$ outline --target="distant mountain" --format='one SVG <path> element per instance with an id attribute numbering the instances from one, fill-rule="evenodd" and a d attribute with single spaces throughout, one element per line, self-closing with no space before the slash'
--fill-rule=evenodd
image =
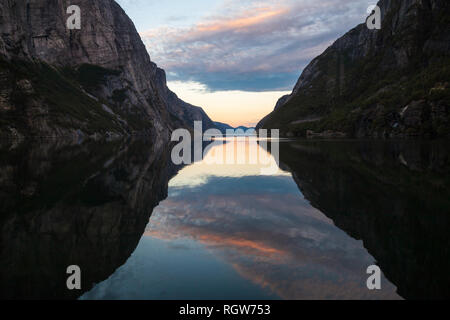
<path id="1" fill-rule="evenodd" d="M 242 130 L 246 131 L 249 130 L 253 130 L 256 128 L 252 127 L 239 126 L 239 127 L 234 128 L 237 130 Z"/>
<path id="2" fill-rule="evenodd" d="M 235 128 L 227 124 L 219 122 L 214 122 L 214 124 L 215 128 L 219 129 L 223 134 L 226 134 L 226 130 L 242 130 L 245 132 L 249 130 L 250 129 L 254 129 L 256 128 L 251 128 L 243 126 L 240 126 Z"/>
<path id="3" fill-rule="evenodd" d="M 234 128 L 229 125 L 225 123 L 218 122 L 214 122 L 215 127 L 221 131 L 222 133 L 226 133 L 227 128 L 229 130 L 234 130 Z"/>
<path id="4" fill-rule="evenodd" d="M 185 103 L 167 88 L 165 73 L 152 62 L 143 43 L 132 22 L 115 0 L 79 0 L 74 3 L 80 7 L 82 14 L 81 29 L 69 30 L 66 25 L 68 4 L 64 1 L 44 0 L 28 1 L 1 1 L 0 6 L 0 136 L 66 136 L 76 138 L 88 136 L 119 136 L 135 134 L 153 135 L 167 141 L 172 130 L 181 127 L 191 128 L 194 120 L 202 120 L 206 127 L 212 127 L 213 123 L 202 109 Z"/>
<path id="5" fill-rule="evenodd" d="M 165 102 L 172 117 L 172 121 L 176 127 L 185 127 L 192 128 L 195 121 L 202 121 L 203 130 L 211 129 L 216 127 L 215 124 L 201 107 L 195 106 L 188 103 L 182 100 L 173 92 L 167 87 L 166 74 L 163 69 L 157 68 L 157 74 L 158 82 L 160 86 L 159 91 L 163 93 L 163 97 L 165 98 Z"/>
<path id="6" fill-rule="evenodd" d="M 325 137 L 329 136 L 370 137 L 376 138 L 421 136 L 426 137 L 450 137 L 450 2 L 446 0 L 412 0 L 404 1 L 382 0 L 378 2 L 382 15 L 382 30 L 369 30 L 365 23 L 358 26 L 339 39 L 322 54 L 316 58 L 306 67 L 291 94 L 280 99 L 274 111 L 258 123 L 258 128 L 279 128 L 283 136 L 292 136 L 319 135 Z"/>

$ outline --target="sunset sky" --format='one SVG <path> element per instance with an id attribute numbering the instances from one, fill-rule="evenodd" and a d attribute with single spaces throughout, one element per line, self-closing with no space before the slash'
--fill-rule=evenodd
<path id="1" fill-rule="evenodd" d="M 226 122 L 234 126 L 242 125 L 253 126 L 264 116 L 273 110 L 277 100 L 283 95 L 291 92 L 303 68 L 341 35 L 365 20 L 367 7 L 375 2 L 360 0 L 219 0 L 169 0 L 165 1 L 147 0 L 117 0 L 134 22 L 148 50 L 153 61 L 166 70 L 169 87 L 185 101 L 202 107 L 214 121 Z"/>

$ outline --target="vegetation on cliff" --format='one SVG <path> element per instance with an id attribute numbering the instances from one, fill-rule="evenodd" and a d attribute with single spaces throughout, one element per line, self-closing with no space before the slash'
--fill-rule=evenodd
<path id="1" fill-rule="evenodd" d="M 351 137 L 367 137 L 450 136 L 449 110 L 450 94 L 450 56 L 449 21 L 450 11 L 448 2 L 439 0 L 431 1 L 412 1 L 406 2 L 381 0 L 378 5 L 382 8 L 383 17 L 381 30 L 369 30 L 365 24 L 361 24 L 339 39 L 321 55 L 315 59 L 305 69 L 292 94 L 288 97 L 283 97 L 282 103 L 268 116 L 260 122 L 259 127 L 272 128 L 280 128 L 283 135 L 294 136 L 303 136 L 310 130 L 317 132 L 329 131 L 334 132 L 342 132 Z"/>

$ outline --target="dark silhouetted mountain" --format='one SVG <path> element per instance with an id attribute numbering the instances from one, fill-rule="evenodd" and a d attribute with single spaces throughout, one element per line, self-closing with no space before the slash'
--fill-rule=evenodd
<path id="1" fill-rule="evenodd" d="M 240 126 L 235 128 L 227 124 L 219 122 L 214 122 L 215 127 L 220 130 L 223 134 L 226 134 L 226 131 L 229 130 L 242 130 L 246 132 L 247 131 L 254 128 L 247 127 L 243 126 Z"/>
<path id="2" fill-rule="evenodd" d="M 279 128 L 283 136 L 303 136 L 314 133 L 323 133 L 322 136 L 379 137 L 437 136 L 450 137 L 449 109 L 450 95 L 450 3 L 446 0 L 412 0 L 404 1 L 382 0 L 377 4 L 381 8 L 382 26 L 380 30 L 370 30 L 364 22 L 340 38 L 322 54 L 311 62 L 304 70 L 293 90 L 292 94 L 281 98 L 275 110 L 258 124 L 258 128 Z"/>
<path id="3" fill-rule="evenodd" d="M 237 127 L 234 129 L 246 131 L 249 130 L 253 130 L 256 128 L 252 127 L 238 126 L 240 127 Z"/>
<path id="4" fill-rule="evenodd" d="M 224 135 L 226 132 L 226 130 L 233 130 L 235 129 L 231 126 L 225 123 L 218 122 L 214 122 L 216 128 L 219 129 Z"/>
<path id="5" fill-rule="evenodd" d="M 78 0 L 71 3 L 81 8 L 81 30 L 69 30 L 66 26 L 68 4 L 64 1 L 46 0 L 27 1 L 1 1 L 0 6 L 0 136 L 66 136 L 73 137 L 142 134 L 156 136 L 168 140 L 171 130 L 180 127 L 193 127 L 192 120 L 202 120 L 207 128 L 212 122 L 201 108 L 191 106 L 181 100 L 167 88 L 164 72 L 151 61 L 146 49 L 131 20 L 114 0 Z"/>

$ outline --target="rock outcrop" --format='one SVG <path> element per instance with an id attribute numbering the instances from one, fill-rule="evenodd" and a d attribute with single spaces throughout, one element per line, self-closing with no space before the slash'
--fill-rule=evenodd
<path id="1" fill-rule="evenodd" d="M 449 110 L 450 92 L 450 3 L 445 0 L 408 0 L 402 1 L 382 0 L 377 4 L 381 8 L 382 24 L 381 30 L 370 30 L 365 23 L 358 26 L 339 39 L 322 54 L 311 62 L 304 70 L 293 90 L 291 95 L 281 98 L 275 110 L 258 124 L 258 128 L 279 128 L 284 135 L 305 136 L 308 130 L 319 132 L 344 132 L 351 137 L 369 137 L 450 136 Z"/>
<path id="2" fill-rule="evenodd" d="M 192 127 L 192 120 L 212 120 L 199 108 L 195 108 L 178 99 L 166 86 L 165 77 L 161 77 L 161 70 L 151 60 L 131 20 L 114 0 L 22 0 L 5 0 L 0 3 L 0 135 L 35 136 L 65 136 L 118 135 L 142 134 L 160 136 L 167 140 L 172 129 L 177 126 Z M 67 14 L 67 8 L 72 5 L 78 5 L 81 11 L 81 29 L 67 29 L 67 21 L 71 14 Z"/>
<path id="3" fill-rule="evenodd" d="M 205 130 L 213 128 L 217 128 L 215 124 L 201 107 L 194 106 L 180 99 L 175 93 L 168 89 L 166 82 L 166 72 L 158 67 L 157 71 L 159 88 L 159 92 L 161 93 L 165 103 L 168 107 L 170 113 L 175 124 L 182 125 L 186 123 L 192 128 L 194 121 L 202 121 L 203 130 Z"/>

